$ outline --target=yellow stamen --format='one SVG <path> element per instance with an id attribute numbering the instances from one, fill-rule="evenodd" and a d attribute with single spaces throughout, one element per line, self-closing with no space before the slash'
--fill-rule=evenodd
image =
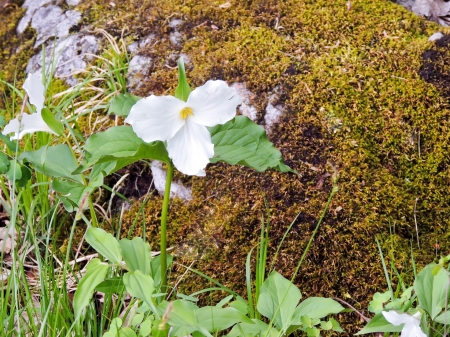
<path id="1" fill-rule="evenodd" d="M 192 115 L 193 115 L 193 111 L 192 109 L 188 107 L 184 107 L 180 112 L 181 117 L 183 120 Z"/>

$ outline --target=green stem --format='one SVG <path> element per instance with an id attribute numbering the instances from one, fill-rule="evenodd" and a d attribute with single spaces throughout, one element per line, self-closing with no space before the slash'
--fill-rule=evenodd
<path id="1" fill-rule="evenodd" d="M 170 195 L 171 184 L 173 175 L 174 167 L 172 162 L 168 163 L 168 167 L 166 179 L 166 184 L 164 194 L 164 198 L 162 208 L 161 219 L 160 254 L 161 278 L 161 292 L 165 292 L 167 289 L 167 274 L 166 276 L 167 268 L 167 262 L 166 239 L 166 234 L 167 226 L 166 226 Z"/>

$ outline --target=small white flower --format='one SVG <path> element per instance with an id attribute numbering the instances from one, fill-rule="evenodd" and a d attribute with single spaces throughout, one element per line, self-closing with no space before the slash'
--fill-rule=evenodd
<path id="1" fill-rule="evenodd" d="M 45 89 L 39 75 L 30 73 L 27 78 L 23 86 L 28 95 L 30 103 L 34 105 L 36 109 L 36 113 L 28 114 L 24 113 L 9 122 L 5 127 L 2 133 L 5 135 L 12 133 L 14 133 L 10 140 L 20 140 L 25 134 L 32 133 L 39 131 L 47 132 L 55 134 L 45 122 L 42 117 L 41 111 L 44 106 L 44 93 Z"/>
<path id="2" fill-rule="evenodd" d="M 227 122 L 236 116 L 236 107 L 241 103 L 241 99 L 234 88 L 230 88 L 224 81 L 219 80 L 215 81 L 209 81 L 204 85 L 193 90 L 185 102 L 172 96 L 151 96 L 140 100 L 133 106 L 125 122 L 131 124 L 135 134 L 146 142 L 161 141 L 167 141 L 167 151 L 176 168 L 184 174 L 202 176 L 206 175 L 204 169 L 214 154 L 214 148 L 209 131 L 206 127 L 210 127 Z"/>
<path id="3" fill-rule="evenodd" d="M 412 315 L 405 313 L 399 314 L 395 311 L 391 311 L 387 312 L 383 311 L 382 313 L 386 320 L 390 323 L 396 326 L 403 324 L 405 324 L 401 332 L 401 337 L 427 337 L 425 333 L 421 330 L 420 326 L 421 318 L 421 314 L 419 311 Z"/>

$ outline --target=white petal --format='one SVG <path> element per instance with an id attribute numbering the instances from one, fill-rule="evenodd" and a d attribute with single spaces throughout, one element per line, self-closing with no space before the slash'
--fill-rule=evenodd
<path id="1" fill-rule="evenodd" d="M 228 86 L 225 82 L 220 80 L 214 81 L 210 80 L 204 85 L 193 90 L 189 96 L 186 105 L 193 109 L 193 116 L 189 117 L 193 121 L 198 124 L 208 126 L 214 126 L 219 124 L 223 124 L 235 117 L 237 106 L 242 103 L 242 98 L 237 93 L 235 89 Z"/>
<path id="2" fill-rule="evenodd" d="M 158 97 L 153 95 L 151 96 L 140 100 L 132 107 L 128 116 L 125 120 L 126 123 L 131 124 L 134 131 L 138 136 L 146 142 L 150 142 L 158 140 L 165 141 L 173 137 L 180 128 L 184 125 L 185 121 L 181 117 L 180 112 L 186 103 L 171 96 L 160 96 Z"/>
<path id="3" fill-rule="evenodd" d="M 411 322 L 409 324 L 405 324 L 404 328 L 403 328 L 401 333 L 401 337 L 427 337 L 425 333 L 421 330 L 420 325 L 419 326 L 420 321 L 419 320 L 417 324 L 415 324 Z"/>
<path id="4" fill-rule="evenodd" d="M 24 83 L 23 87 L 26 91 L 28 95 L 31 104 L 35 105 L 37 113 L 41 113 L 40 112 L 44 106 L 44 99 L 45 101 L 44 93 L 45 89 L 40 76 L 36 73 L 32 74 L 30 73 Z"/>
<path id="5" fill-rule="evenodd" d="M 11 137 L 11 140 L 17 140 L 22 138 L 26 134 L 33 133 L 39 131 L 41 131 L 55 134 L 45 122 L 42 118 L 41 113 L 34 113 L 30 115 L 26 113 L 23 113 L 21 122 L 16 118 L 10 121 L 5 127 L 2 133 L 5 135 L 12 133 L 16 133 Z"/>
<path id="6" fill-rule="evenodd" d="M 194 123 L 188 118 L 186 123 L 175 135 L 172 139 L 168 140 L 168 144 L 167 148 L 169 156 L 172 160 L 176 168 L 181 172 L 188 175 L 204 176 L 205 174 L 204 168 L 211 161 L 209 160 L 214 154 L 214 146 L 211 141 L 210 133 L 205 126 L 199 125 Z"/>
<path id="7" fill-rule="evenodd" d="M 405 313 L 399 314 L 397 312 L 393 311 L 385 312 L 384 310 L 382 313 L 386 320 L 390 323 L 396 326 L 409 322 L 411 316 Z"/>

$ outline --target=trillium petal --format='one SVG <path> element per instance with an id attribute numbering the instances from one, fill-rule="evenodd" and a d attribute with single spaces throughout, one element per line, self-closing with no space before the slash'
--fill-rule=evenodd
<path id="1" fill-rule="evenodd" d="M 11 140 L 17 140 L 22 138 L 26 134 L 32 133 L 40 131 L 51 133 L 57 135 L 45 122 L 42 117 L 40 113 L 34 113 L 30 115 L 26 113 L 23 113 L 20 123 L 18 118 L 11 120 L 5 127 L 2 133 L 5 135 L 12 133 L 16 133 L 11 137 Z"/>
<path id="2" fill-rule="evenodd" d="M 27 78 L 23 85 L 23 87 L 26 91 L 28 95 L 31 104 L 35 105 L 37 113 L 41 111 L 44 106 L 44 99 L 45 101 L 44 93 L 45 89 L 40 76 L 36 73 L 32 74 L 30 73 Z"/>
<path id="3" fill-rule="evenodd" d="M 402 314 L 398 314 L 397 312 L 393 311 L 385 312 L 384 310 L 382 313 L 386 320 L 390 323 L 396 326 L 403 324 L 408 322 L 410 317 L 409 315 L 404 313 Z"/>
<path id="4" fill-rule="evenodd" d="M 214 81 L 210 80 L 204 85 L 193 90 L 189 96 L 186 105 L 193 109 L 193 116 L 190 117 L 195 123 L 211 127 L 219 124 L 223 124 L 235 117 L 237 106 L 243 101 L 237 93 L 235 89 L 228 86 L 225 81 L 218 80 Z"/>
<path id="5" fill-rule="evenodd" d="M 412 322 L 408 324 L 406 323 L 401 333 L 401 337 L 427 337 L 425 333 L 421 330 L 419 323 L 420 322 L 419 320 L 417 324 L 412 323 Z"/>
<path id="6" fill-rule="evenodd" d="M 185 121 L 181 117 L 180 112 L 186 103 L 172 96 L 156 96 L 152 95 L 152 96 L 139 100 L 132 108 L 128 116 L 125 120 L 126 123 L 131 124 L 134 131 L 138 136 L 146 142 L 150 142 L 158 140 L 165 141 L 173 137 L 177 132 L 184 125 Z"/>
<path id="7" fill-rule="evenodd" d="M 214 146 L 211 141 L 211 137 L 209 132 L 205 126 L 199 125 L 193 122 L 188 118 L 185 125 L 178 131 L 172 139 L 168 140 L 167 148 L 169 156 L 172 160 L 176 168 L 181 172 L 188 175 L 204 176 L 205 174 L 204 168 L 211 161 L 209 160 L 214 154 Z"/>

